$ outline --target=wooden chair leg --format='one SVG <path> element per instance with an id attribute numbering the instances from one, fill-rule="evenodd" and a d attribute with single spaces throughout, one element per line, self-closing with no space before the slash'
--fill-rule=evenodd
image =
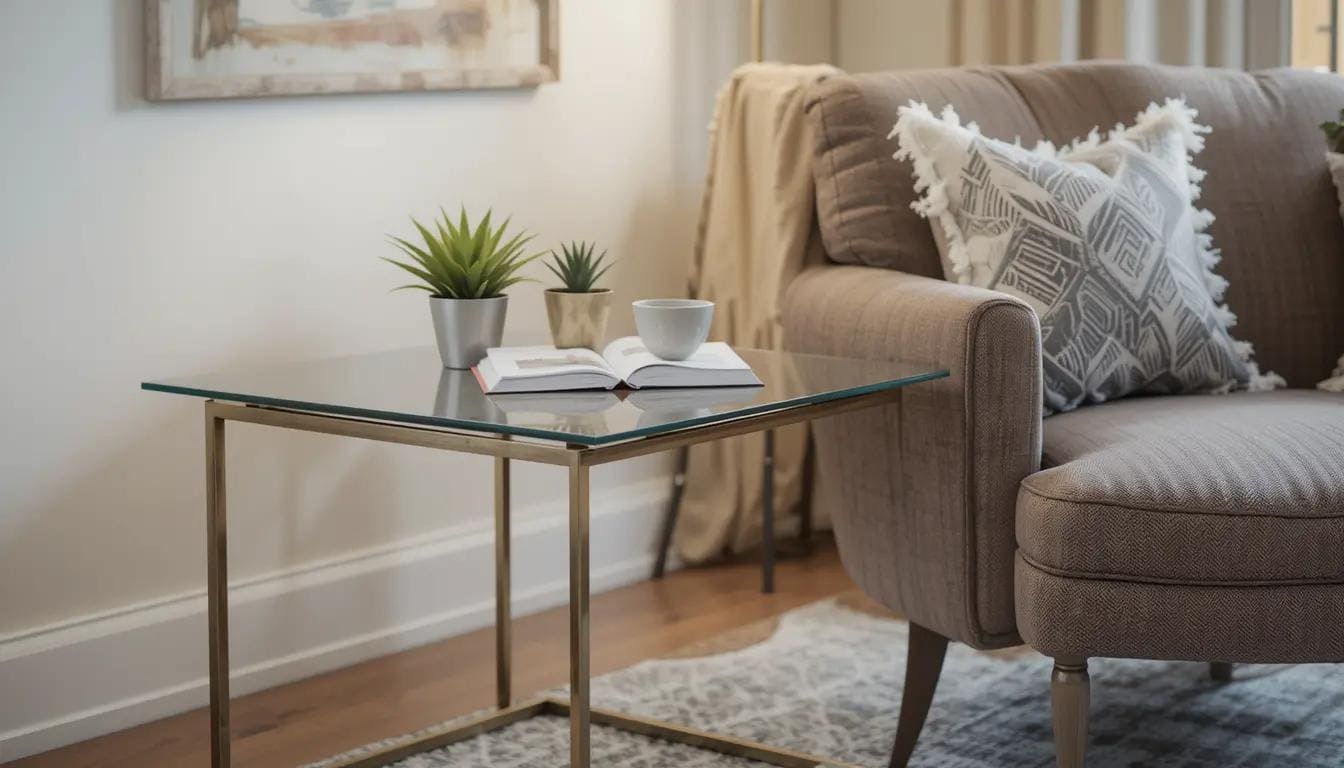
<path id="1" fill-rule="evenodd" d="M 1210 677 L 1213 681 L 1223 683 L 1232 681 L 1232 664 L 1227 662 L 1210 662 L 1209 667 L 1209 671 Z"/>
<path id="2" fill-rule="evenodd" d="M 939 680 L 949 639 L 911 622 L 909 626 L 909 641 L 903 694 L 897 729 L 890 762 L 890 768 L 906 768 L 924 724 Z"/>
<path id="3" fill-rule="evenodd" d="M 1053 726 L 1058 768 L 1083 768 L 1088 732 L 1088 713 L 1090 697 L 1090 684 L 1086 659 L 1078 660 L 1056 659 L 1051 680 Z"/>

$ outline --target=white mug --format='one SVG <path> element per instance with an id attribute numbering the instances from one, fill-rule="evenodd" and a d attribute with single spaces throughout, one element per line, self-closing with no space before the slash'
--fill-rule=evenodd
<path id="1" fill-rule="evenodd" d="M 692 299 L 647 299 L 633 302 L 633 309 L 637 331 L 642 342 L 651 353 L 665 360 L 682 360 L 692 355 L 707 339 L 714 311 L 714 302 Z"/>

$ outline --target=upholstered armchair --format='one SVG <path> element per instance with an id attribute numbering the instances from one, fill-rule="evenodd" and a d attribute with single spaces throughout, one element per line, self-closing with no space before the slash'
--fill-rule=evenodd
<path id="1" fill-rule="evenodd" d="M 1052 692 L 1059 765 L 1082 766 L 1086 739 L 1089 657 L 1119 657 L 1220 662 L 1325 662 L 1344 656 L 1344 397 L 1312 389 L 1344 348 L 1344 232 L 1316 124 L 1344 107 L 1344 78 L 1286 69 L 1259 74 L 1090 62 L 1085 64 L 891 73 L 834 78 L 816 87 L 807 109 L 818 139 L 813 159 L 818 227 L 828 260 L 804 272 L 789 288 L 783 310 L 787 346 L 800 351 L 855 357 L 908 359 L 949 368 L 952 377 L 907 389 L 884 411 L 840 416 L 815 424 L 818 503 L 829 507 L 844 565 L 865 592 L 911 621 L 905 688 L 892 766 L 906 765 L 928 710 L 949 639 L 982 649 L 1028 643 L 1054 660 Z M 1237 335 L 1254 343 L 1261 366 L 1283 375 L 1290 388 L 1269 393 L 1136 397 L 1042 418 L 1040 323 L 1030 307 L 1001 293 L 945 282 L 929 225 L 910 210 L 915 183 L 887 137 L 901 105 L 915 98 L 937 109 L 949 102 L 990 136 L 1061 142 L 1132 118 L 1149 103 L 1182 94 L 1213 130 L 1197 163 L 1208 172 L 1201 201 L 1218 217 L 1210 231 L 1224 255 L 1219 272 L 1231 282 L 1226 298 L 1239 317 Z"/>

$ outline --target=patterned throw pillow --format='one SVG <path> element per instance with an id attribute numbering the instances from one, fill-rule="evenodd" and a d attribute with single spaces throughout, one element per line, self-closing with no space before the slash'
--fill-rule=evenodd
<path id="1" fill-rule="evenodd" d="M 900 139 L 896 159 L 913 159 L 918 191 L 924 193 L 914 209 L 931 219 L 948 279 L 1001 291 L 1024 300 L 1036 310 L 1041 322 L 1046 410 L 1059 412 L 1136 393 L 1166 394 L 1272 388 L 1284 381 L 1274 374 L 1261 375 L 1251 357 L 1251 345 L 1233 339 L 1228 330 L 1236 318 L 1220 301 L 1227 282 L 1212 271 L 1219 257 L 1206 230 L 1214 216 L 1194 206 L 1203 174 L 1189 158 L 1201 149 L 1207 128 L 1194 123 L 1195 112 L 1178 99 L 1162 105 L 1151 104 L 1131 128 L 1116 128 L 1104 141 L 1096 131 L 1060 150 L 1045 142 L 1032 149 L 982 136 L 974 122 L 963 126 L 950 106 L 938 117 L 920 102 L 903 107 L 891 135 Z"/>

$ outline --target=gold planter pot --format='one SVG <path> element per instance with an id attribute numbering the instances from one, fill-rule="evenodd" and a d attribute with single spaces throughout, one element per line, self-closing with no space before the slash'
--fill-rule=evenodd
<path id="1" fill-rule="evenodd" d="M 604 339 L 610 310 L 611 289 L 602 289 L 590 292 L 572 292 L 548 288 L 544 293 L 548 318 L 554 345 L 559 348 L 585 347 L 597 349 Z"/>

